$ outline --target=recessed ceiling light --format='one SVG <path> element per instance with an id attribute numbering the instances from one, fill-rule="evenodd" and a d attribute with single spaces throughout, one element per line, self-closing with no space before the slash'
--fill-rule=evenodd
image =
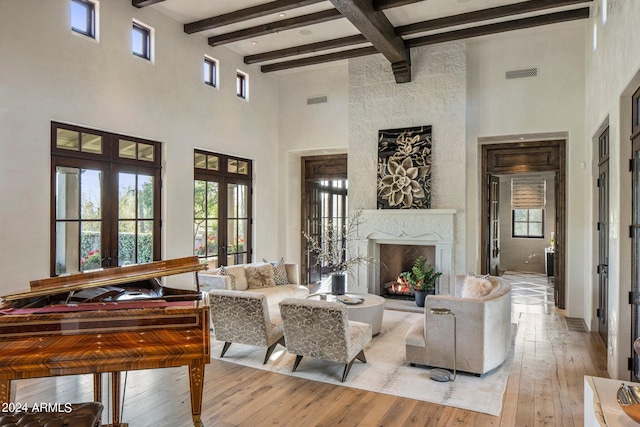
<path id="1" fill-rule="evenodd" d="M 251 43 L 252 45 L 256 45 L 259 43 L 256 41 L 252 41 Z"/>
<path id="2" fill-rule="evenodd" d="M 308 29 L 304 29 L 299 32 L 301 35 L 305 35 L 305 36 L 313 34 L 312 33 L 312 31 Z"/>
<path id="3" fill-rule="evenodd" d="M 280 12 L 279 17 L 285 17 L 286 15 L 286 13 L 281 13 Z"/>

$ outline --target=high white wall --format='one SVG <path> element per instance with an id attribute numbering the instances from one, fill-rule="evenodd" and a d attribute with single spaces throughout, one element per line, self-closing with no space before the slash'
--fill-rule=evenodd
<path id="1" fill-rule="evenodd" d="M 278 239 L 278 224 L 271 219 L 278 217 L 278 157 L 278 77 L 260 73 L 259 68 L 244 65 L 241 57 L 225 48 L 210 48 L 204 37 L 185 34 L 181 25 L 150 8 L 135 9 L 129 0 L 100 0 L 100 37 L 97 43 L 70 31 L 69 0 L 1 0 L 0 5 L 0 179 L 0 266 L 3 272 L 0 294 L 26 288 L 30 280 L 49 276 L 50 164 L 50 122 L 54 120 L 156 140 L 163 143 L 162 239 L 163 259 L 192 255 L 193 187 L 193 148 L 199 148 L 254 159 L 255 259 L 276 257 L 277 251 L 272 243 Z M 134 18 L 156 29 L 155 60 L 153 64 L 133 56 L 130 51 L 131 22 Z M 203 84 L 202 65 L 205 53 L 220 60 L 220 90 L 214 89 Z M 235 93 L 235 76 L 237 68 L 250 75 L 249 102 L 238 99 Z"/>
<path id="2" fill-rule="evenodd" d="M 584 63 L 585 23 L 580 21 L 566 24 L 558 24 L 475 39 L 468 42 L 467 154 L 467 208 L 469 212 L 467 226 L 467 261 L 469 268 L 480 267 L 481 187 L 480 160 L 481 142 L 510 142 L 542 139 L 541 133 L 566 138 L 567 160 L 567 250 L 566 301 L 567 315 L 571 317 L 587 317 L 591 294 L 584 289 L 588 278 L 590 251 L 588 236 L 589 214 L 585 206 L 589 200 L 590 173 L 585 167 L 591 152 L 585 149 L 584 115 L 585 107 L 584 90 L 585 78 Z M 538 67 L 538 77 L 505 80 L 505 71 Z"/>
<path id="3" fill-rule="evenodd" d="M 631 95 L 640 85 L 640 33 L 636 30 L 640 19 L 640 2 L 628 0 L 597 0 L 591 7 L 591 17 L 587 24 L 587 34 L 585 42 L 586 62 L 586 146 L 594 155 L 589 163 L 592 169 L 592 183 L 597 175 L 597 159 L 593 145 L 603 126 L 609 124 L 610 146 L 610 161 L 609 257 L 608 354 L 608 371 L 611 378 L 629 379 L 626 361 L 631 355 L 631 307 L 628 303 L 628 293 L 631 289 L 631 248 L 628 230 L 631 219 L 631 176 L 627 166 L 631 153 L 630 138 L 631 128 Z M 587 290 L 592 293 L 591 316 L 595 325 L 595 316 L 597 288 L 597 277 L 592 273 L 587 276 Z M 590 203 L 584 206 L 591 209 L 591 230 L 595 229 L 597 200 L 596 193 L 593 189 Z M 591 265 L 588 271 L 595 272 L 597 249 L 597 235 L 591 234 L 593 253 L 590 257 Z M 602 7 L 606 4 L 606 12 Z"/>
<path id="4" fill-rule="evenodd" d="M 344 61 L 330 66 L 281 75 L 279 79 L 279 128 L 280 138 L 279 157 L 281 166 L 278 172 L 281 191 L 279 201 L 281 206 L 286 206 L 278 218 L 279 228 L 282 232 L 278 247 L 278 254 L 283 254 L 287 260 L 300 263 L 301 245 L 301 212 L 300 208 L 301 192 L 301 157 L 347 152 L 349 115 L 348 110 L 348 63 Z M 319 96 L 327 96 L 327 103 L 307 105 L 307 99 Z"/>

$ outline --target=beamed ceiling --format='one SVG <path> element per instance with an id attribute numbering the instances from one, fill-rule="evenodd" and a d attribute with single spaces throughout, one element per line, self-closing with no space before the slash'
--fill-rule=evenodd
<path id="1" fill-rule="evenodd" d="M 387 59 L 398 83 L 411 82 L 411 65 L 410 48 L 539 26 L 589 18 L 589 0 L 334 0 L 131 0 L 135 7 L 152 7 L 184 24 L 184 33 L 205 35 L 211 47 L 224 45 L 243 56 L 246 64 L 261 64 L 261 70 L 266 73 L 379 53 Z"/>

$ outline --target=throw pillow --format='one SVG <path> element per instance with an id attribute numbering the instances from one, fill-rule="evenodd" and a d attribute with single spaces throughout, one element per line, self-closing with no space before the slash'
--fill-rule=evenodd
<path id="1" fill-rule="evenodd" d="M 274 270 L 274 280 L 276 285 L 290 284 L 289 283 L 285 264 L 283 256 L 278 261 L 274 262 L 270 262 L 264 259 L 263 260 L 264 263 L 269 263 L 273 266 Z"/>
<path id="2" fill-rule="evenodd" d="M 244 267 L 247 278 L 248 289 L 257 289 L 271 287 L 275 287 L 276 285 L 274 279 L 274 267 L 268 263 L 264 263 L 260 264 L 249 264 Z"/>
<path id="3" fill-rule="evenodd" d="M 462 288 L 461 297 L 464 298 L 473 298 L 478 299 L 483 297 L 489 294 L 492 288 L 491 282 L 486 278 L 481 277 L 477 277 L 474 275 L 467 275 L 464 280 Z"/>
<path id="4" fill-rule="evenodd" d="M 236 279 L 235 275 L 230 273 L 225 266 L 221 266 L 219 270 L 218 275 L 223 276 L 230 276 L 231 280 L 231 290 L 236 290 Z"/>

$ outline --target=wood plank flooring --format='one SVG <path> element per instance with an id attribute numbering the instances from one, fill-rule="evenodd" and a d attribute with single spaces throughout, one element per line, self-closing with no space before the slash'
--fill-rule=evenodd
<path id="1" fill-rule="evenodd" d="M 513 321 L 518 323 L 513 368 L 507 384 L 502 413 L 499 417 L 403 398 L 305 380 L 215 360 L 205 368 L 205 387 L 202 419 L 206 427 L 230 426 L 416 426 L 583 426 L 583 375 L 606 376 L 606 352 L 603 342 L 596 333 L 568 330 L 563 311 L 553 309 L 538 313 L 525 309 L 514 308 Z M 188 382 L 185 368 L 129 372 L 123 418 L 132 427 L 163 426 L 191 426 Z M 72 402 L 92 399 L 91 381 L 84 376 L 16 381 L 18 402 Z M 404 352 L 404 348 L 392 350 Z"/>

